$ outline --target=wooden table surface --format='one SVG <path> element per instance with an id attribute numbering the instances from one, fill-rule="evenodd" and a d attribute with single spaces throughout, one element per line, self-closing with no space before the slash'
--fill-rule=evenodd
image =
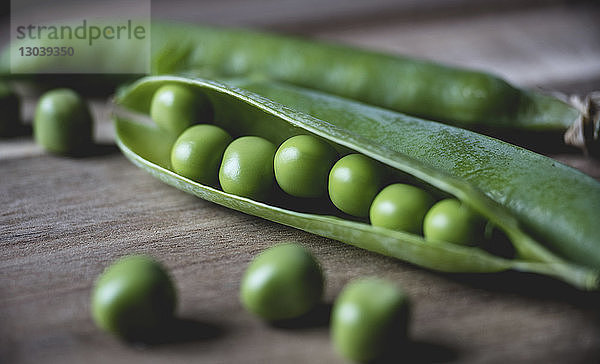
<path id="1" fill-rule="evenodd" d="M 392 279 L 405 289 L 413 303 L 411 340 L 406 350 L 407 362 L 514 363 L 591 363 L 600 361 L 600 296 L 595 293 L 583 293 L 551 279 L 516 273 L 489 275 L 451 275 L 437 273 L 205 202 L 161 183 L 127 161 L 112 143 L 113 130 L 103 100 L 93 101 L 97 140 L 105 146 L 99 154 L 84 158 L 64 158 L 46 154 L 28 137 L 0 139 L 0 363 L 57 363 L 196 362 L 209 363 L 343 363 L 331 347 L 327 323 L 330 305 L 346 281 L 370 274 Z M 250 25 L 306 35 L 491 70 L 520 85 L 582 94 L 600 88 L 600 8 L 589 3 L 568 4 L 558 1 L 492 1 L 484 8 L 475 1 L 374 1 L 369 7 L 358 1 L 348 1 L 345 8 L 318 1 L 305 4 L 262 0 L 250 7 L 247 2 L 224 0 L 195 5 L 185 1 L 179 7 L 156 1 L 153 10 L 164 17 L 234 25 Z M 145 346 L 124 344 L 96 329 L 89 315 L 89 297 L 95 277 L 113 260 L 130 253 L 148 253 L 163 262 L 174 278 L 179 296 L 177 315 L 181 320 L 163 343 Z M 321 262 L 327 279 L 324 303 L 307 321 L 280 326 L 270 326 L 244 312 L 238 300 L 239 281 L 248 262 L 261 250 L 283 240 L 294 240 L 309 248 Z M 600 179 L 600 163 L 557 145 L 540 151 Z M 35 100 L 27 100 L 24 117 L 30 121 Z M 524 145 L 537 145 L 536 140 L 523 140 Z M 181 10 L 203 8 L 195 12 Z"/>

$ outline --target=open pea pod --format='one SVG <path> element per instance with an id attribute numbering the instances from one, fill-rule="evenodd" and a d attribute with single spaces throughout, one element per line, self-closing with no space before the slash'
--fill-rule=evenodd
<path id="1" fill-rule="evenodd" d="M 122 91 L 116 98 L 117 109 L 115 116 L 117 143 L 125 155 L 134 163 L 168 184 L 207 200 L 247 213 L 432 269 L 448 272 L 494 272 L 511 269 L 555 276 L 582 289 L 597 289 L 599 284 L 600 239 L 595 225 L 600 209 L 600 184 L 579 172 L 539 155 L 479 134 L 437 123 L 423 120 L 332 96 L 287 85 L 268 82 L 238 80 L 221 83 L 195 78 L 171 76 L 156 76 L 142 79 Z M 234 135 L 258 135 L 278 144 L 292 135 L 312 134 L 327 140 L 344 152 L 361 153 L 444 193 L 453 195 L 480 212 L 509 237 L 518 253 L 518 259 L 508 259 L 493 255 L 479 248 L 438 242 L 432 244 L 420 236 L 372 226 L 367 223 L 319 213 L 279 203 L 258 201 L 226 193 L 214 186 L 203 185 L 176 174 L 170 167 L 170 151 L 176 137 L 158 129 L 147 117 L 154 92 L 160 87 L 170 83 L 185 84 L 206 95 L 212 104 L 216 123 Z"/>

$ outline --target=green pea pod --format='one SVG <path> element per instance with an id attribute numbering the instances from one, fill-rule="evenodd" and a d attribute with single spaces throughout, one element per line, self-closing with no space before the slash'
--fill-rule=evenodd
<path id="1" fill-rule="evenodd" d="M 516 129 L 562 131 L 572 126 L 567 142 L 583 147 L 590 146 L 599 139 L 600 116 L 594 113 L 592 104 L 577 108 L 553 96 L 517 88 L 499 78 L 487 73 L 452 67 L 412 58 L 369 51 L 346 46 L 246 30 L 209 27 L 172 23 L 153 22 L 152 27 L 151 69 L 153 74 L 172 74 L 191 70 L 204 77 L 223 78 L 253 75 L 261 75 L 271 79 L 326 92 L 409 114 L 470 128 L 486 127 Z M 69 68 L 70 72 L 82 71 L 104 73 L 114 71 L 115 65 L 143 63 L 142 52 L 134 47 L 113 47 L 108 43 L 96 46 L 97 58 L 92 51 L 85 62 L 63 64 L 69 61 L 58 57 L 26 57 L 12 67 L 15 72 L 41 72 L 45 70 Z M 104 54 L 118 54 L 120 61 L 116 63 Z M 11 51 L 16 52 L 18 45 Z"/>
<path id="2" fill-rule="evenodd" d="M 418 59 L 381 53 L 335 44 L 245 30 L 156 23 L 153 27 L 153 44 L 152 73 L 157 74 L 171 74 L 184 71 L 193 70 L 215 77 L 235 77 L 244 75 L 259 74 L 269 78 L 308 88 L 314 89 L 417 116 L 467 126 L 482 124 L 498 127 L 523 128 L 537 130 L 564 129 L 572 124 L 578 116 L 578 111 L 556 98 L 539 93 L 518 89 L 499 78 L 487 73 L 447 66 Z"/>
<path id="3" fill-rule="evenodd" d="M 168 184 L 207 200 L 247 213 L 432 269 L 449 272 L 495 272 L 512 269 L 549 275 L 566 281 L 582 289 L 597 289 L 599 285 L 600 249 L 600 235 L 595 226 L 600 208 L 600 184 L 584 174 L 542 156 L 497 140 L 461 129 L 412 117 L 333 96 L 282 84 L 241 80 L 221 83 L 201 79 L 171 76 L 156 76 L 142 79 L 125 89 L 116 97 L 117 111 L 115 116 L 117 143 L 125 155 L 134 163 Z M 288 137 L 299 134 L 314 134 L 331 142 L 343 153 L 358 152 L 375 159 L 396 171 L 411 176 L 425 185 L 455 196 L 485 216 L 511 239 L 519 257 L 515 259 L 502 258 L 475 247 L 460 246 L 449 243 L 430 243 L 420 236 L 373 226 L 366 223 L 316 213 L 286 204 L 261 202 L 226 193 L 216 188 L 196 183 L 173 172 L 170 167 L 169 153 L 175 137 L 164 133 L 146 120 L 153 92 L 166 83 L 186 84 L 205 94 L 213 105 L 216 123 L 234 135 L 259 135 L 278 145 Z"/>

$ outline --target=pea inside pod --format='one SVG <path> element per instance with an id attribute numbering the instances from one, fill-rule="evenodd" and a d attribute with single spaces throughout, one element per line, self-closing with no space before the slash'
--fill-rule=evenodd
<path id="1" fill-rule="evenodd" d="M 426 238 L 431 241 L 445 241 L 458 244 L 476 245 L 484 241 L 485 219 L 466 205 L 455 199 L 445 199 L 435 204 L 427 213 L 425 217 L 423 231 Z"/>
<path id="2" fill-rule="evenodd" d="M 171 165 L 175 172 L 190 179 L 209 185 L 214 185 L 217 181 L 218 173 L 224 151 L 233 138 L 224 130 L 218 126 L 207 124 L 199 124 L 191 127 L 184 131 L 174 143 L 171 154 Z"/>
<path id="3" fill-rule="evenodd" d="M 150 115 L 157 125 L 163 129 L 178 135 L 194 124 L 200 122 L 206 123 L 211 121 L 212 117 L 212 111 L 210 102 L 204 97 L 202 93 L 197 93 L 185 86 L 172 84 L 166 85 L 157 90 L 152 99 L 150 110 Z"/>
<path id="4" fill-rule="evenodd" d="M 173 141 L 158 137 L 157 131 L 119 116 L 116 123 L 119 146 L 133 162 L 170 184 L 208 200 L 245 212 L 437 270 L 455 272 L 492 272 L 513 269 L 551 275 L 588 289 L 598 287 L 598 273 L 578 260 L 569 261 L 566 257 L 577 255 L 571 253 L 561 257 L 534 238 L 547 235 L 531 234 L 532 221 L 542 222 L 535 213 L 524 219 L 514 207 L 530 206 L 534 213 L 538 206 L 546 206 L 545 215 L 561 216 L 562 210 L 536 198 L 536 189 L 543 185 L 552 196 L 553 204 L 560 200 L 560 206 L 570 205 L 573 211 L 588 211 L 591 192 L 600 190 L 597 183 L 555 164 L 547 167 L 542 157 L 474 133 L 409 117 L 330 96 L 277 84 L 247 81 L 246 87 L 285 103 L 285 106 L 252 92 L 206 80 L 165 76 L 144 79 L 133 85 L 121 95 L 119 102 L 125 107 L 141 113 L 148 113 L 148 100 L 163 83 L 180 83 L 196 87 L 207 95 L 215 110 L 215 123 L 237 135 L 260 135 L 276 146 L 294 135 L 311 133 L 332 143 L 344 155 L 358 154 L 362 158 L 375 160 L 398 173 L 402 173 L 440 191 L 441 195 L 455 197 L 475 210 L 504 232 L 515 247 L 518 258 L 495 256 L 479 248 L 442 241 L 432 243 L 421 235 L 373 227 L 362 220 L 348 219 L 343 216 L 328 216 L 273 204 L 268 200 L 247 199 L 238 194 L 188 182 L 165 168 L 161 152 L 170 153 Z M 521 175 L 532 171 L 530 178 L 537 181 L 539 174 L 551 174 L 556 178 L 574 183 L 582 188 L 569 192 L 569 199 L 564 199 L 562 191 L 555 191 L 541 181 L 532 190 L 530 180 L 524 182 Z M 588 218 L 585 214 L 578 219 L 575 239 L 560 241 L 581 252 L 590 246 L 575 243 L 583 234 L 590 239 L 597 230 L 588 230 Z M 496 169 L 504 176 L 510 175 L 510 195 L 503 195 L 507 180 L 497 180 Z M 552 239 L 567 235 L 570 229 L 558 231 Z M 483 147 L 475 150 L 457 148 L 475 144 Z M 370 202 L 363 204 L 363 217 L 369 213 Z M 508 162 L 503 159 L 506 155 L 519 155 Z M 566 214 L 559 224 L 564 225 L 570 218 Z M 505 196 L 506 200 L 493 201 L 496 196 Z M 524 160 L 536 161 L 525 168 Z M 366 189 L 359 188 L 349 193 L 356 194 Z M 152 153 L 148 151 L 148 141 L 152 141 Z M 465 177 L 457 178 L 455 174 L 464 172 Z M 427 155 L 423 155 L 423 145 L 427 145 Z M 485 144 L 486 155 L 479 155 Z M 374 187 L 373 198 L 380 189 Z M 580 190 L 587 190 L 584 198 Z M 590 256 L 596 253 L 592 248 Z M 548 229 L 554 228 L 546 223 Z"/>
<path id="5" fill-rule="evenodd" d="M 274 166 L 274 170 L 277 183 L 285 192 L 293 196 L 314 198 L 324 196 L 327 192 L 327 183 L 330 170 L 337 158 L 337 153 L 334 148 L 322 140 L 310 135 L 298 135 L 290 138 L 283 142 L 278 149 L 275 155 Z"/>
<path id="6" fill-rule="evenodd" d="M 382 183 L 383 175 L 382 168 L 376 162 L 361 154 L 351 154 L 339 159 L 330 171 L 328 186 L 330 198 L 334 205 L 344 212 L 357 217 L 364 217 L 368 216 L 370 206 Z"/>
<path id="7" fill-rule="evenodd" d="M 274 144 L 263 138 L 255 136 L 246 136 L 234 140 L 226 149 L 224 153 L 219 172 L 219 181 L 224 191 L 244 197 L 248 197 L 259 200 L 267 198 L 272 190 L 274 181 L 273 160 L 276 149 Z"/>
<path id="8" fill-rule="evenodd" d="M 427 212 L 434 202 L 434 198 L 429 194 L 423 190 L 417 187 L 405 184 L 393 184 L 388 186 L 378 193 L 373 202 L 370 208 L 370 220 L 372 225 L 417 234 L 422 234 L 423 220 Z"/>

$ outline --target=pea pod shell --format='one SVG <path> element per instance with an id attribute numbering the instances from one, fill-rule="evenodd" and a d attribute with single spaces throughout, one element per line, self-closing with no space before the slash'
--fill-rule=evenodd
<path id="1" fill-rule="evenodd" d="M 291 106 L 368 139 L 367 144 L 384 146 L 387 154 L 390 150 L 415 159 L 420 163 L 453 176 L 484 192 L 490 198 L 508 210 L 530 233 L 544 241 L 551 248 L 569 259 L 596 269 L 600 268 L 600 229 L 596 227 L 600 212 L 600 183 L 587 175 L 544 156 L 483 135 L 437 123 L 423 120 L 310 91 L 305 91 L 282 84 L 266 83 L 248 83 L 243 80 L 243 87 L 285 105 Z M 380 156 L 388 155 L 381 151 Z"/>
<path id="2" fill-rule="evenodd" d="M 483 214 L 508 234 L 522 258 L 513 260 L 496 257 L 480 249 L 443 243 L 433 245 L 416 235 L 393 231 L 335 217 L 289 210 L 284 206 L 277 206 L 229 194 L 214 188 L 199 184 L 173 173 L 170 169 L 168 156 L 173 140 L 162 134 L 152 125 L 135 121 L 138 117 L 127 112 L 118 112 L 116 118 L 117 141 L 124 154 L 134 163 L 165 182 L 204 199 L 247 213 L 407 261 L 425 267 L 446 272 L 494 272 L 511 269 L 534 272 L 557 277 L 583 289 L 596 289 L 598 285 L 598 272 L 581 264 L 573 264 L 553 253 L 537 242 L 523 226 L 522 218 L 517 219 L 509 209 L 512 204 L 501 204 L 492 198 L 502 190 L 480 190 L 473 179 L 452 176 L 452 172 L 461 171 L 466 175 L 475 175 L 480 171 L 480 167 L 463 163 L 470 158 L 478 158 L 480 162 L 492 167 L 503 154 L 513 157 L 516 152 L 522 157 L 532 157 L 533 153 L 466 131 L 333 97 L 282 85 L 245 83 L 244 87 L 257 89 L 265 95 L 269 89 L 288 101 L 285 106 L 251 92 L 226 84 L 205 80 L 171 76 L 143 78 L 117 96 L 117 104 L 130 111 L 147 114 L 150 97 L 158 87 L 170 82 L 178 82 L 197 87 L 203 91 L 212 102 L 217 122 L 228 131 L 246 135 L 260 135 L 278 144 L 292 135 L 309 132 L 335 143 L 343 149 L 362 153 L 438 188 L 461 199 Z M 462 150 L 450 149 L 443 154 L 434 152 L 427 161 L 416 151 L 408 147 L 402 153 L 397 134 L 409 131 L 418 139 L 425 140 L 431 132 L 447 140 L 444 144 L 460 142 L 473 148 Z M 598 192 L 598 183 L 563 166 L 558 166 L 553 176 L 564 174 L 588 187 Z M 523 182 L 517 180 L 510 192 L 518 191 Z M 335 114 L 344 109 L 337 118 L 327 118 L 327 110 Z M 524 198 L 520 202 L 525 205 L 538 202 Z M 493 178 L 493 174 L 482 174 L 482 179 Z M 381 132 L 383 127 L 389 127 L 391 134 Z M 594 244 L 583 248 L 596 249 Z M 508 202 L 507 195 L 500 199 Z"/>

